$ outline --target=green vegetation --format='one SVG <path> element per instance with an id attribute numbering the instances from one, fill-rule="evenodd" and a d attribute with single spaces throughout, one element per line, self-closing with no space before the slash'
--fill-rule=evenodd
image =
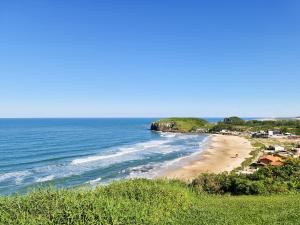
<path id="1" fill-rule="evenodd" d="M 197 118 L 168 118 L 166 119 L 162 119 L 154 123 L 153 123 L 151 128 L 154 130 L 169 131 L 184 132 L 182 133 L 191 132 L 196 132 L 198 128 L 199 129 L 209 130 L 207 129 L 209 129 L 211 125 L 206 120 Z"/>
<path id="2" fill-rule="evenodd" d="M 300 217 L 300 195 L 254 196 L 224 196 L 208 195 L 198 191 L 193 187 L 177 181 L 155 181 L 140 179 L 128 181 L 118 182 L 104 187 L 98 187 L 94 190 L 52 190 L 36 191 L 23 196 L 0 197 L 0 224 L 22 224 L 26 225 L 37 224 L 82 224 L 86 225 L 91 224 L 237 224 L 298 224 Z"/>
<path id="3" fill-rule="evenodd" d="M 218 132 L 222 130 L 236 131 L 241 132 L 252 132 L 264 130 L 264 131 L 271 130 L 277 130 L 282 133 L 286 133 L 289 132 L 295 134 L 300 135 L 300 120 L 271 120 L 265 121 L 253 120 L 245 121 L 238 117 L 228 117 L 230 118 L 225 118 L 224 121 L 218 123 L 210 129 L 210 132 Z"/>
<path id="4" fill-rule="evenodd" d="M 95 190 L 81 189 L 49 189 L 37 190 L 22 196 L 19 195 L 0 197 L 0 224 L 22 224 L 26 225 L 37 224 L 116 224 L 258 224 L 298 224 L 300 220 L 300 159 L 288 159 L 282 167 L 264 166 L 252 174 L 239 174 L 236 169 L 230 173 L 214 174 L 201 174 L 189 184 L 179 181 L 153 180 L 139 179 L 115 182 L 107 186 L 98 186 Z M 216 132 L 224 129 L 241 132 L 273 129 L 278 129 L 282 132 L 300 133 L 300 121 L 292 120 L 268 121 L 244 121 L 237 117 L 230 117 L 216 124 L 212 124 L 203 119 L 191 118 L 173 118 L 163 119 L 152 124 L 151 129 L 176 132 Z M 247 167 L 264 147 L 266 143 L 259 139 L 250 141 L 255 148 L 250 154 L 251 156 L 242 163 L 241 168 Z M 288 147 L 293 147 L 289 142 Z"/>
<path id="5" fill-rule="evenodd" d="M 230 118 L 225 118 L 224 120 L 224 124 L 237 125 L 244 125 L 245 123 L 246 122 L 242 119 L 238 117 L 228 117 Z"/>
<path id="6" fill-rule="evenodd" d="M 220 194 L 229 193 L 235 195 L 255 195 L 264 194 L 287 193 L 300 193 L 300 160 L 296 159 L 290 159 L 286 161 L 284 166 L 280 167 L 269 166 L 263 167 L 258 170 L 252 174 L 240 174 L 234 173 L 226 174 L 228 173 L 218 174 L 202 174 L 196 179 L 192 182 L 192 187 L 201 192 L 205 192 L 209 193 Z"/>
<path id="7" fill-rule="evenodd" d="M 212 133 L 219 132 L 223 130 L 243 132 L 252 132 L 264 130 L 264 131 L 271 130 L 277 130 L 282 133 L 287 133 L 287 132 L 295 134 L 300 135 L 300 120 L 273 120 L 265 121 L 253 120 L 247 121 L 235 116 L 226 118 L 222 121 L 217 123 L 210 123 L 204 119 L 194 118 L 172 118 L 162 119 L 153 123 L 152 124 L 151 129 L 160 131 L 179 132 L 185 133 L 190 132 L 208 132 Z"/>

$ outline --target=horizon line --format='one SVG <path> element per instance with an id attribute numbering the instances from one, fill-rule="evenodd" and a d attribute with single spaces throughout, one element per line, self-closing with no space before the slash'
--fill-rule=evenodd
<path id="1" fill-rule="evenodd" d="M 230 116 L 156 116 L 152 117 L 148 116 L 126 117 L 0 117 L 0 119 L 135 119 L 162 118 L 224 118 L 233 116 L 237 116 L 236 115 L 232 115 Z M 270 116 L 238 116 L 236 117 L 245 118 L 257 118 L 261 119 L 262 118 L 266 119 L 271 118 L 269 119 L 276 118 L 299 118 L 296 116 L 274 116 L 276 117 Z"/>

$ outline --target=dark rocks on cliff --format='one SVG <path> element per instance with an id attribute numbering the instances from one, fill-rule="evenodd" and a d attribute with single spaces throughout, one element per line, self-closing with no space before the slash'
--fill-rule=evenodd
<path id="1" fill-rule="evenodd" d="M 174 132 L 178 130 L 176 126 L 176 123 L 174 122 L 167 122 L 167 123 L 165 122 L 161 123 L 157 122 L 153 122 L 150 129 L 156 131 L 170 132 Z"/>

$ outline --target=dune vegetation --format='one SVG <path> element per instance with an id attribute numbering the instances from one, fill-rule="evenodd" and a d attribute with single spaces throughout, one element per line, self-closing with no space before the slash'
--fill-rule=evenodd
<path id="1" fill-rule="evenodd" d="M 203 192 L 197 191 L 193 186 L 177 181 L 171 181 L 138 179 L 112 183 L 107 186 L 99 186 L 93 190 L 80 190 L 76 189 L 60 190 L 54 189 L 34 191 L 23 196 L 0 197 L 0 224 L 86 224 L 199 224 L 298 224 L 300 217 L 300 195 L 296 194 L 282 195 L 256 196 L 245 196 L 209 195 Z"/>

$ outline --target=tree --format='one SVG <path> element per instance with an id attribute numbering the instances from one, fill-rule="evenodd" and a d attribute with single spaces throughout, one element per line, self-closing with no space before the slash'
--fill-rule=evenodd
<path id="1" fill-rule="evenodd" d="M 225 118 L 224 121 L 225 124 L 238 125 L 244 125 L 245 123 L 246 122 L 242 119 L 238 117 L 234 116 L 233 117 Z"/>

